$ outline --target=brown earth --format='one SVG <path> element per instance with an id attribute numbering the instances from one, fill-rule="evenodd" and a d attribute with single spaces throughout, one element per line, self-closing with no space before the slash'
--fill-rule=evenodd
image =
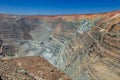
<path id="1" fill-rule="evenodd" d="M 41 57 L 23 57 L 25 58 L 20 58 L 10 59 L 4 58 L 0 60 L 0 80 L 71 80 L 68 76 L 64 75 L 66 74 L 64 73 L 51 65 L 52 64 L 48 63 L 48 61 Z"/>

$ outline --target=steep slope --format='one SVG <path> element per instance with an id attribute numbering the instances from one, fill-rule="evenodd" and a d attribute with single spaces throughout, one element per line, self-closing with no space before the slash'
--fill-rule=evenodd
<path id="1" fill-rule="evenodd" d="M 72 80 L 67 76 L 61 71 L 54 67 L 49 63 L 48 62 L 48 61 L 40 57 L 23 57 L 21 58 L 9 59 L 5 59 L 5 58 L 0 60 L 0 80 Z"/>
<path id="2" fill-rule="evenodd" d="M 1 35 L 0 45 L 1 49 L 0 50 L 0 54 L 3 56 L 13 57 L 32 56 L 42 56 L 55 66 L 62 70 L 67 74 L 74 80 L 119 80 L 120 78 L 120 25 L 120 11 L 115 11 L 117 12 L 110 12 L 102 14 L 96 14 L 78 15 L 74 15 L 52 16 L 29 16 L 7 15 L 0 15 L 0 37 Z"/>

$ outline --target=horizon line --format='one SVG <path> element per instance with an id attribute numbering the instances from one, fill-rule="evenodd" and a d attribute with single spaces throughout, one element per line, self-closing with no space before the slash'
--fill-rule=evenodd
<path id="1" fill-rule="evenodd" d="M 98 14 L 102 14 L 116 12 L 120 12 L 120 8 L 119 10 L 114 10 L 102 12 L 97 12 L 91 13 L 93 12 L 87 13 L 76 13 L 70 14 L 72 13 L 68 14 L 70 13 L 60 14 L 24 14 L 10 13 L 0 13 L 0 15 L 10 15 L 23 16 L 63 16 L 70 15 L 68 16 L 73 15 L 87 15 Z"/>

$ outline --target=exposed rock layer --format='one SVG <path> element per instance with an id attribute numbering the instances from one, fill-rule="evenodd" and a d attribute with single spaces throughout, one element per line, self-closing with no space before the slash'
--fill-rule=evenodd
<path id="1" fill-rule="evenodd" d="M 67 74 L 74 80 L 119 80 L 120 78 L 120 25 L 120 10 L 115 12 L 100 14 L 78 15 L 74 15 L 52 16 L 27 16 L 5 15 L 0 15 L 0 31 L 1 39 L 0 44 L 1 50 L 0 48 L 1 55 L 6 56 L 14 57 L 29 56 L 42 56 L 55 66 L 62 70 Z"/>

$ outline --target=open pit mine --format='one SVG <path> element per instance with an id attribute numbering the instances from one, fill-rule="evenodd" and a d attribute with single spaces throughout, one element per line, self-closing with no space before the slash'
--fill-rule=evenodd
<path id="1" fill-rule="evenodd" d="M 4 14 L 0 14 L 0 80 L 120 80 L 120 11 L 116 11 L 114 12 L 108 12 L 100 14 L 90 14 L 62 15 L 50 16 L 34 15 L 16 15 Z"/>

